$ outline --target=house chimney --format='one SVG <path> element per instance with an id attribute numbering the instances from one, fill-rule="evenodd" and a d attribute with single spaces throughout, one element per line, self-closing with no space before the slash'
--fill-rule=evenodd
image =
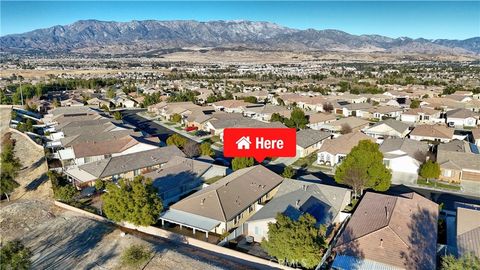
<path id="1" fill-rule="evenodd" d="M 201 205 L 204 205 L 205 198 L 202 198 L 201 201 Z"/>
<path id="2" fill-rule="evenodd" d="M 383 248 L 383 239 L 380 239 L 380 247 Z"/>

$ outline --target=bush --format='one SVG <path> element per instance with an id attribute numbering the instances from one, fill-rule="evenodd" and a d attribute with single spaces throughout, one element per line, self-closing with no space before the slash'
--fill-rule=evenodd
<path id="1" fill-rule="evenodd" d="M 0 250 L 0 270 L 14 269 L 18 270 L 29 269 L 31 268 L 31 263 L 30 258 L 32 254 L 30 250 L 26 247 L 18 240 L 14 240 L 6 243 Z"/>
<path id="2" fill-rule="evenodd" d="M 152 255 L 152 251 L 147 247 L 143 245 L 133 245 L 128 248 L 124 250 L 121 256 L 121 263 L 127 266 L 138 267 L 140 266 L 148 260 Z"/>
<path id="3" fill-rule="evenodd" d="M 97 191 L 101 191 L 104 190 L 106 186 L 104 181 L 100 179 L 97 179 L 95 182 L 95 187 Z"/>
<path id="4" fill-rule="evenodd" d="M 74 186 L 70 185 L 65 185 L 67 186 L 63 186 L 56 188 L 58 189 L 54 189 L 54 194 L 56 199 L 63 202 L 68 203 L 72 203 L 70 202 L 74 201 L 74 197 L 76 196 L 78 191 L 77 190 Z"/>

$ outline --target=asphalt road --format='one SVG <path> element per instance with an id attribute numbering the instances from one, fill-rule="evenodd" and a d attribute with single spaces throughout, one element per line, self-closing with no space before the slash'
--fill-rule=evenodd
<path id="1" fill-rule="evenodd" d="M 123 118 L 123 120 L 143 131 L 153 136 L 159 137 L 159 139 L 165 142 L 168 137 L 175 133 L 175 132 L 156 123 L 155 122 L 138 115 L 139 112 L 145 111 L 145 109 L 140 110 L 125 110 L 121 111 Z M 188 140 L 192 139 L 187 138 Z"/>

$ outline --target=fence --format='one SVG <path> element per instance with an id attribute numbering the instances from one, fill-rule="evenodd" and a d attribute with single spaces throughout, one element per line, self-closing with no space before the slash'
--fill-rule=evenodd
<path id="1" fill-rule="evenodd" d="M 267 269 L 275 268 L 284 269 L 293 269 L 293 268 L 247 254 L 237 251 L 220 246 L 212 244 L 193 238 L 172 232 L 164 230 L 160 228 L 152 226 L 145 227 L 141 226 L 137 226 L 127 223 L 114 223 L 106 218 L 69 205 L 56 201 L 55 202 L 56 206 L 72 211 L 98 221 L 107 222 L 126 228 L 139 231 L 147 234 L 164 238 L 177 242 L 189 245 L 216 253 L 220 256 L 224 256 L 236 258 L 244 261 L 248 264 Z"/>
<path id="2" fill-rule="evenodd" d="M 241 235 L 243 235 L 245 231 L 244 229 L 245 223 L 243 223 L 238 227 L 231 233 L 221 241 L 217 244 L 220 246 L 223 246 L 229 242 L 229 241 L 234 239 Z"/>

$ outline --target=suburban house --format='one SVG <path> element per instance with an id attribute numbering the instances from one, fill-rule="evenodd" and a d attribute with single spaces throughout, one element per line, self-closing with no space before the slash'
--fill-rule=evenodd
<path id="1" fill-rule="evenodd" d="M 433 109 L 427 108 L 416 108 L 414 109 L 410 109 L 402 113 L 400 118 L 402 122 L 413 123 L 422 123 L 431 124 L 440 123 L 444 121 L 440 117 L 441 112 Z"/>
<path id="2" fill-rule="evenodd" d="M 344 270 L 356 269 L 360 270 L 367 269 L 436 269 L 438 206 L 437 204 L 413 192 L 395 196 L 370 192 L 367 192 L 360 202 L 344 230 L 339 237 L 333 249 L 336 255 L 331 269 Z"/>
<path id="3" fill-rule="evenodd" d="M 437 162 L 440 166 L 441 171 L 440 180 L 451 182 L 466 184 L 470 183 L 470 186 L 479 188 L 480 180 L 480 152 L 478 147 L 474 144 L 464 141 L 454 140 L 448 143 L 439 145 L 437 149 Z"/>
<path id="4" fill-rule="evenodd" d="M 425 142 L 412 140 L 407 138 L 390 138 L 384 140 L 379 149 L 384 154 L 384 163 L 392 172 L 392 183 L 416 183 L 420 166 L 424 163 L 429 156 L 429 145 Z"/>
<path id="5" fill-rule="evenodd" d="M 356 132 L 352 133 L 346 134 L 333 139 L 324 141 L 317 154 L 317 163 L 322 164 L 326 164 L 332 166 L 334 166 L 341 162 L 351 150 L 354 147 L 362 140 L 369 140 L 375 142 L 373 138 L 361 132 Z"/>
<path id="6" fill-rule="evenodd" d="M 296 157 L 305 157 L 320 149 L 324 141 L 332 138 L 332 134 L 328 132 L 310 129 L 305 129 L 297 131 L 296 136 Z"/>
<path id="7" fill-rule="evenodd" d="M 478 114 L 475 113 L 470 110 L 464 109 L 455 109 L 446 112 L 446 122 L 448 126 L 453 127 L 461 127 L 459 128 L 468 127 L 475 127 L 477 126 L 478 118 Z"/>
<path id="8" fill-rule="evenodd" d="M 286 128 L 286 126 L 279 122 L 265 122 L 254 120 L 250 118 L 243 117 L 223 118 L 221 119 L 213 119 L 208 121 L 205 125 L 206 131 L 207 131 L 214 135 L 219 136 L 223 142 L 223 132 L 225 128 L 233 128 L 231 127 L 240 128 Z"/>
<path id="9" fill-rule="evenodd" d="M 290 113 L 292 112 L 285 107 L 283 106 L 277 106 L 269 104 L 259 106 L 251 107 L 246 107 L 243 113 L 244 116 L 249 117 L 255 120 L 263 121 L 267 122 L 270 121 L 273 114 L 276 113 L 284 117 L 290 117 Z"/>
<path id="10" fill-rule="evenodd" d="M 253 237 L 255 242 L 260 242 L 264 239 L 268 239 L 268 223 L 275 223 L 277 214 L 281 213 L 295 220 L 305 213 L 312 215 L 317 221 L 317 225 L 325 225 L 327 229 L 331 229 L 332 225 L 342 223 L 348 214 L 340 212 L 350 203 L 351 191 L 347 189 L 333 186 L 313 183 L 299 180 L 287 179 L 279 186 L 278 191 L 272 200 L 246 221 L 247 229 L 246 234 Z"/>
<path id="11" fill-rule="evenodd" d="M 376 106 L 371 108 L 367 111 L 371 114 L 367 115 L 367 114 L 364 115 L 369 117 L 367 118 L 371 118 L 380 120 L 389 119 L 387 118 L 399 120 L 403 111 L 401 108 L 393 106 Z"/>
<path id="12" fill-rule="evenodd" d="M 205 182 L 206 181 L 215 177 L 221 177 L 226 176 L 229 171 L 227 167 L 212 164 L 212 163 L 186 158 L 182 155 L 169 155 L 169 161 L 161 166 L 145 174 L 145 177 L 153 179 L 153 185 L 158 191 L 159 195 L 162 199 L 163 204 L 166 206 L 176 202 L 182 197 L 196 190 L 201 189 Z"/>
<path id="13" fill-rule="evenodd" d="M 480 206 L 474 205 L 462 204 L 456 208 L 457 212 L 456 219 L 456 244 L 457 254 L 460 256 L 470 253 L 479 258 L 480 258 Z"/>
<path id="14" fill-rule="evenodd" d="M 41 120 L 45 123 L 55 123 L 57 118 L 61 118 L 76 117 L 81 116 L 94 115 L 96 116 L 100 114 L 100 111 L 99 111 L 87 106 L 79 106 L 77 107 L 60 107 L 50 110 L 48 114 L 44 115 L 44 118 Z"/>
<path id="15" fill-rule="evenodd" d="M 63 167 L 68 167 L 74 165 L 81 165 L 83 164 L 101 160 L 106 158 L 144 151 L 154 149 L 160 147 L 160 140 L 156 137 L 147 138 L 128 135 L 114 140 L 92 141 L 81 142 L 64 149 L 58 151 L 59 157 L 62 163 Z"/>
<path id="16" fill-rule="evenodd" d="M 454 137 L 454 129 L 447 127 L 443 125 L 418 125 L 413 129 L 409 135 L 410 139 L 421 141 L 423 140 L 428 141 L 447 142 L 451 141 Z"/>
<path id="17" fill-rule="evenodd" d="M 351 132 L 354 132 L 359 131 L 369 126 L 370 122 L 366 120 L 360 118 L 354 117 L 348 117 L 346 118 L 342 118 L 338 120 L 320 125 L 320 129 L 323 130 L 329 131 L 338 135 L 339 134 L 346 131 L 347 129 Z"/>
<path id="18" fill-rule="evenodd" d="M 478 146 L 480 146 L 480 127 L 478 128 L 472 129 L 472 135 L 474 143 Z"/>
<path id="19" fill-rule="evenodd" d="M 372 137 L 376 139 L 380 142 L 387 138 L 403 138 L 407 136 L 410 131 L 410 126 L 403 122 L 391 119 L 388 119 L 377 123 L 372 126 L 363 129 L 363 132 L 367 135 Z"/>
<path id="20" fill-rule="evenodd" d="M 353 103 L 343 106 L 342 114 L 345 117 L 353 116 L 363 118 L 370 118 L 370 115 L 369 110 L 374 106 L 369 103 Z"/>
<path id="21" fill-rule="evenodd" d="M 160 219 L 162 223 L 166 222 L 193 229 L 193 231 L 200 231 L 205 232 L 208 238 L 208 233 L 224 234 L 240 226 L 276 194 L 278 187 L 284 179 L 261 165 L 257 165 L 235 171 L 225 177 L 170 206 L 170 209 L 160 215 Z"/>
<path id="22" fill-rule="evenodd" d="M 321 125 L 328 123 L 330 123 L 336 120 L 336 118 L 335 114 L 331 113 L 315 113 L 308 115 L 309 120 L 309 124 L 307 124 L 308 127 L 312 129 L 319 130 L 321 129 Z"/>
<path id="23" fill-rule="evenodd" d="M 253 107 L 264 106 L 261 104 L 254 104 L 246 102 L 242 100 L 221 100 L 223 101 L 219 101 L 212 104 L 216 111 L 224 111 L 228 113 L 243 113 L 247 107 Z"/>
<path id="24" fill-rule="evenodd" d="M 116 181 L 121 178 L 126 179 L 133 179 L 135 176 L 140 175 L 159 167 L 168 161 L 173 157 L 178 156 L 183 157 L 184 155 L 182 151 L 175 146 L 166 146 L 168 147 L 157 148 L 150 150 L 133 153 L 119 156 L 111 157 L 77 166 L 71 167 L 64 171 L 68 178 L 78 187 L 93 186 L 96 179 L 112 181 Z"/>

